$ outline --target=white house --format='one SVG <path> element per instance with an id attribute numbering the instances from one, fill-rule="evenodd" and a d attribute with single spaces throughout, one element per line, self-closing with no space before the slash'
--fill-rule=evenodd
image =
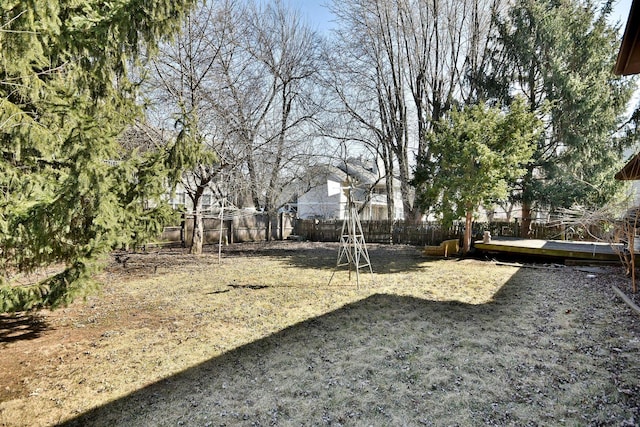
<path id="1" fill-rule="evenodd" d="M 387 193 L 384 177 L 380 176 L 379 169 L 375 163 L 351 158 L 346 161 L 333 165 L 320 166 L 311 171 L 313 176 L 310 184 L 310 189 L 298 197 L 297 206 L 298 219 L 344 219 L 347 211 L 347 192 L 350 191 L 353 202 L 358 206 L 361 220 L 387 220 Z M 395 219 L 402 218 L 402 204 L 397 194 Z"/>
<path id="2" fill-rule="evenodd" d="M 168 190 L 165 194 L 165 198 L 169 204 L 174 209 L 182 209 L 187 213 L 193 213 L 195 209 L 191 200 L 187 193 L 186 189 L 182 183 L 178 183 L 176 186 L 175 191 Z M 200 199 L 200 211 L 205 213 L 211 210 L 217 201 L 216 197 L 212 190 L 207 185 Z"/>

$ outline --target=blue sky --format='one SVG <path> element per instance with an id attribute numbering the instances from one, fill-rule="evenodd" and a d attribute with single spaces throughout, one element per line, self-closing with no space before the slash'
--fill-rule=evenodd
<path id="1" fill-rule="evenodd" d="M 623 31 L 626 24 L 632 1 L 633 0 L 619 0 L 615 2 L 612 14 L 612 19 L 614 23 L 619 19 L 622 27 L 620 31 Z"/>
<path id="2" fill-rule="evenodd" d="M 290 0 L 293 5 L 299 5 L 302 14 L 315 29 L 321 32 L 328 31 L 332 26 L 332 15 L 324 5 L 331 3 L 331 0 Z M 613 9 L 610 19 L 611 24 L 620 23 L 620 42 L 626 24 L 632 1 L 633 0 L 614 0 Z M 636 104 L 640 95 L 640 90 L 638 90 L 629 104 L 631 110 Z"/>
<path id="3" fill-rule="evenodd" d="M 327 7 L 324 7 L 325 4 L 329 4 L 331 0 L 293 0 L 290 2 L 294 5 L 298 5 L 303 15 L 308 21 L 314 29 L 321 31 L 327 31 L 331 26 L 332 15 L 329 11 Z"/>
<path id="4" fill-rule="evenodd" d="M 305 17 L 314 28 L 320 31 L 327 31 L 332 25 L 332 16 L 328 9 L 324 5 L 331 2 L 331 0 L 291 0 L 292 4 L 299 5 L 300 9 Z M 622 32 L 626 23 L 632 0 L 617 0 L 614 4 L 613 12 L 611 17 L 612 23 L 620 21 Z"/>

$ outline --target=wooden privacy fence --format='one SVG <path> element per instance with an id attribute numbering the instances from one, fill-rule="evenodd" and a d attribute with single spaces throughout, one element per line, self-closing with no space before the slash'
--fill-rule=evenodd
<path id="1" fill-rule="evenodd" d="M 462 237 L 464 233 L 464 223 L 456 223 L 446 229 L 436 222 L 424 222 L 418 223 L 406 221 L 361 221 L 365 240 L 372 243 L 385 243 L 408 244 L 421 246 L 428 245 L 439 245 L 442 241 Z M 339 241 L 342 225 L 342 220 L 299 220 L 295 220 L 294 234 L 305 240 L 329 242 L 334 241 Z M 538 224 L 534 223 L 531 227 L 531 234 L 526 238 L 543 239 L 557 239 L 570 238 L 588 240 L 588 234 L 582 230 L 568 230 L 559 225 Z M 521 222 L 473 222 L 473 237 L 480 240 L 484 231 L 490 231 L 492 236 L 499 237 L 521 237 Z"/>
<path id="2" fill-rule="evenodd" d="M 463 232 L 463 225 L 455 224 L 451 227 L 445 228 L 435 223 L 416 223 L 401 221 L 361 221 L 365 241 L 371 243 L 389 243 L 419 245 L 439 244 L 441 241 L 461 237 Z M 334 241 L 339 241 L 342 228 L 342 220 L 296 220 L 294 234 L 305 240 L 329 242 Z"/>
<path id="3" fill-rule="evenodd" d="M 302 240 L 329 242 L 339 242 L 342 228 L 342 220 L 299 220 L 286 212 L 271 216 L 269 228 L 269 218 L 266 214 L 242 215 L 222 221 L 222 243 L 249 242 L 272 240 L 284 240 L 293 235 Z M 464 233 L 464 223 L 456 223 L 446 229 L 436 222 L 425 222 L 417 223 L 406 221 L 361 221 L 366 242 L 383 243 L 408 244 L 417 246 L 438 245 L 443 241 L 462 237 Z M 598 235 L 598 231 L 578 229 L 556 225 L 533 223 L 528 238 L 554 240 L 592 240 L 588 234 Z M 490 231 L 493 237 L 521 237 L 521 223 L 517 221 L 511 222 L 473 222 L 473 237 L 480 240 L 484 231 Z M 193 215 L 186 215 L 181 225 L 164 228 L 160 241 L 165 244 L 189 246 L 191 242 L 193 226 Z M 204 244 L 218 244 L 221 230 L 219 217 L 205 215 L 203 219 L 204 231 Z"/>
<path id="4" fill-rule="evenodd" d="M 268 240 L 283 240 L 293 233 L 294 218 L 289 214 L 281 213 L 270 217 L 265 214 L 238 215 L 231 219 L 222 220 L 222 228 L 220 219 L 216 216 L 203 215 L 204 244 L 218 244 L 222 232 L 222 243 L 263 241 Z M 160 238 L 161 242 L 169 244 L 180 244 L 184 246 L 190 246 L 192 238 L 194 219 L 192 214 L 185 214 L 181 225 L 177 226 L 166 227 Z M 269 233 L 269 239 L 266 238 Z"/>

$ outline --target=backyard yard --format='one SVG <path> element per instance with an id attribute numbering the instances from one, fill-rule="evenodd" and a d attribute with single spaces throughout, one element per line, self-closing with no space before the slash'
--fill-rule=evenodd
<path id="1" fill-rule="evenodd" d="M 225 246 L 220 265 L 215 246 L 203 256 L 184 255 L 180 249 L 114 256 L 100 278 L 104 284 L 100 293 L 59 310 L 0 317 L 0 426 L 91 425 L 155 426 L 382 425 L 637 425 L 640 421 L 640 318 L 611 291 L 611 285 L 629 287 L 620 267 L 600 267 L 595 270 L 546 264 L 523 268 L 490 261 L 422 258 L 416 247 L 369 245 L 374 276 L 361 271 L 359 290 L 344 268 L 337 271 L 329 285 L 336 261 L 337 243 L 277 242 Z"/>

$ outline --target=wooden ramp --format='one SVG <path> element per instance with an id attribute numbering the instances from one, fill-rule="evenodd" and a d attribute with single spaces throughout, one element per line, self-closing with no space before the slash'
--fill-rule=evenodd
<path id="1" fill-rule="evenodd" d="M 499 238 L 493 238 L 490 243 L 484 243 L 481 241 L 474 242 L 475 250 L 487 253 L 518 254 L 545 257 L 567 258 L 604 261 L 619 261 L 619 256 L 612 248 L 610 244 L 598 242 L 564 241 L 508 238 L 501 237 Z"/>

